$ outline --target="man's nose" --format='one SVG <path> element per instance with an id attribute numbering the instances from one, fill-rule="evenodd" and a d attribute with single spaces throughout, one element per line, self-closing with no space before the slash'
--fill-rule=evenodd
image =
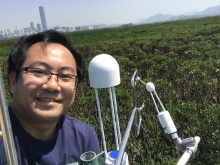
<path id="1" fill-rule="evenodd" d="M 52 92 L 55 91 L 60 91 L 60 87 L 58 83 L 58 76 L 56 75 L 50 75 L 52 76 L 48 77 L 48 81 L 43 85 L 43 88 L 48 90 Z"/>

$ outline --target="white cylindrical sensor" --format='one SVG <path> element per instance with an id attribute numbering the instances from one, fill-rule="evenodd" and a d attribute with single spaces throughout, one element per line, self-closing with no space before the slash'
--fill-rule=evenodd
<path id="1" fill-rule="evenodd" d="M 91 61 L 89 65 L 89 74 L 90 86 L 94 88 L 107 88 L 115 86 L 119 84 L 120 84 L 120 75 L 119 66 L 116 60 L 111 55 L 105 54 L 102 54 L 95 56 Z"/>
<path id="2" fill-rule="evenodd" d="M 168 111 L 164 111 L 160 112 L 157 116 L 165 132 L 165 133 L 169 134 L 173 134 L 173 133 L 177 132 L 177 130 L 171 117 Z"/>

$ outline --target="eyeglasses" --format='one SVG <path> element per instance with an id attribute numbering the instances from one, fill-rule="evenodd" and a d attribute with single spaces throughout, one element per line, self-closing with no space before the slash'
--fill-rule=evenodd
<path id="1" fill-rule="evenodd" d="M 49 71 L 42 69 L 30 67 L 24 67 L 19 69 L 21 70 L 19 71 L 25 71 L 27 75 L 28 74 L 32 74 L 36 79 L 37 80 L 43 83 L 45 83 L 51 79 L 52 75 L 56 75 L 57 77 L 57 83 L 60 85 L 66 85 L 68 83 L 74 83 L 74 86 L 78 85 L 77 84 L 77 76 L 70 74 L 56 74 L 52 73 Z"/>

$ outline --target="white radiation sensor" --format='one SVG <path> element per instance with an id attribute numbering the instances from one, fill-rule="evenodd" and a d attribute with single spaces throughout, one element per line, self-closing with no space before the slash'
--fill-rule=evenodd
<path id="1" fill-rule="evenodd" d="M 170 115 L 168 111 L 164 111 L 160 112 L 157 116 L 165 132 L 165 133 L 169 134 L 173 134 L 173 133 L 177 132 L 177 130 Z"/>
<path id="2" fill-rule="evenodd" d="M 120 75 L 119 66 L 116 60 L 111 55 L 105 54 L 102 54 L 95 56 L 91 61 L 89 65 L 89 76 L 90 86 L 94 88 L 107 88 L 115 86 L 119 84 L 120 84 Z"/>

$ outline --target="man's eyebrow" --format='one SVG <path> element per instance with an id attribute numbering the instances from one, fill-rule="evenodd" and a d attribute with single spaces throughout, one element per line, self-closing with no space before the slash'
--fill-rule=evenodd
<path id="1" fill-rule="evenodd" d="M 50 65 L 44 62 L 40 61 L 35 61 L 31 63 L 30 62 L 30 67 L 34 67 L 36 65 L 40 65 L 46 68 L 47 68 L 51 69 Z"/>
<path id="2" fill-rule="evenodd" d="M 76 72 L 76 70 L 70 67 L 62 67 L 58 69 L 60 70 L 58 71 L 67 71 Z"/>
<path id="3" fill-rule="evenodd" d="M 35 61 L 31 63 L 30 62 L 30 67 L 35 67 L 35 65 L 39 65 L 44 67 L 48 69 L 52 69 L 52 67 L 47 63 L 40 61 Z M 64 66 L 64 67 L 59 68 L 58 71 L 67 71 L 76 72 L 76 69 L 75 69 L 71 67 Z"/>

